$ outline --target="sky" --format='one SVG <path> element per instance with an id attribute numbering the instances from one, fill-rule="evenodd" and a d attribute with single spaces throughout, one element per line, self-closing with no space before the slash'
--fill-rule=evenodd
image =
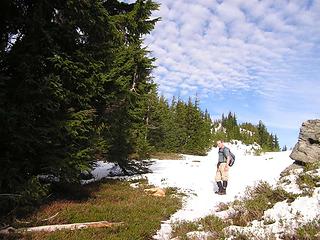
<path id="1" fill-rule="evenodd" d="M 303 121 L 320 117 L 320 29 L 319 25 L 320 15 L 320 0 L 293 0 L 224 0 L 157 0 L 161 5 L 159 11 L 155 11 L 152 17 L 162 17 L 151 33 L 145 37 L 145 44 L 150 51 L 151 56 L 156 58 L 155 65 L 157 66 L 153 72 L 154 81 L 158 84 L 159 93 L 169 98 L 175 96 L 187 101 L 189 96 L 200 100 L 200 108 L 208 110 L 213 119 L 219 119 L 223 113 L 234 112 L 238 118 L 238 123 L 249 122 L 256 124 L 261 120 L 266 126 L 269 132 L 275 134 L 279 137 L 280 147 L 284 146 L 293 147 L 298 140 L 299 130 Z"/>

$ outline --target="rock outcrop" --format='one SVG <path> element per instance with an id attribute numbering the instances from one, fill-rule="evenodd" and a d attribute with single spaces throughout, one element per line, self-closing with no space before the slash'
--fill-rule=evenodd
<path id="1" fill-rule="evenodd" d="M 312 163 L 320 161 L 320 119 L 315 119 L 317 120 L 309 120 L 303 123 L 301 128 L 300 129 L 299 139 L 297 144 L 295 146 L 290 155 L 290 159 L 291 158 L 297 162 L 308 163 Z"/>

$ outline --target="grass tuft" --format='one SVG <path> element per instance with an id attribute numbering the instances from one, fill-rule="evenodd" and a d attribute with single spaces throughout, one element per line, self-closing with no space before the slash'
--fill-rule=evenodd
<path id="1" fill-rule="evenodd" d="M 229 209 L 229 204 L 222 202 L 220 202 L 217 206 L 216 212 L 217 211 L 218 212 L 225 211 Z"/>
<path id="2" fill-rule="evenodd" d="M 39 225 L 60 224 L 76 223 L 96 221 L 124 222 L 124 224 L 116 227 L 101 229 L 87 229 L 72 231 L 59 231 L 52 233 L 37 233 L 20 236 L 20 239 L 32 239 L 36 240 L 45 239 L 66 239 L 70 240 L 93 239 L 107 239 L 111 240 L 120 239 L 150 239 L 160 227 L 161 221 L 167 219 L 181 207 L 181 199 L 178 195 L 175 189 L 169 189 L 164 197 L 157 197 L 148 195 L 144 191 L 145 183 L 139 184 L 139 188 L 131 188 L 129 182 L 116 180 L 106 180 L 100 183 L 94 183 L 83 187 L 86 197 L 80 200 L 68 199 L 59 199 L 41 207 L 36 213 L 24 220 L 31 222 L 33 226 Z M 57 216 L 45 222 L 40 221 L 56 214 L 59 213 Z M 22 223 L 14 227 L 22 227 Z"/>
<path id="3" fill-rule="evenodd" d="M 176 153 L 169 153 L 159 152 L 155 152 L 157 153 L 153 153 L 149 156 L 152 158 L 153 158 L 161 160 L 182 160 L 183 158 L 184 157 L 180 154 Z"/>
<path id="4" fill-rule="evenodd" d="M 296 182 L 299 187 L 303 192 L 303 195 L 312 196 L 314 190 L 317 186 L 317 185 L 320 181 L 320 176 L 314 175 L 316 174 L 311 174 L 311 171 L 306 172 L 304 171 L 298 175 Z"/>
<path id="5" fill-rule="evenodd" d="M 211 237 L 205 239 L 225 239 L 225 234 L 223 230 L 224 228 L 228 226 L 228 225 L 225 221 L 218 217 L 213 215 L 209 215 L 196 221 L 190 222 L 192 221 L 186 221 L 178 222 L 173 225 L 172 232 L 172 236 L 170 237 L 179 237 L 179 239 L 188 239 L 187 237 L 187 233 L 195 231 L 202 231 L 209 232 L 211 233 Z"/>
<path id="6" fill-rule="evenodd" d="M 312 163 L 306 163 L 304 167 L 304 170 L 305 172 L 315 170 L 320 168 L 320 162 L 316 162 Z"/>
<path id="7" fill-rule="evenodd" d="M 286 234 L 283 237 L 284 240 L 298 239 L 301 240 L 319 240 L 320 238 L 320 230 L 319 232 L 320 226 L 320 219 L 316 219 L 301 226 L 295 230 L 295 233 L 291 234 Z"/>
<path id="8" fill-rule="evenodd" d="M 279 187 L 274 189 L 266 182 L 261 181 L 254 187 L 250 187 L 246 189 L 245 196 L 243 199 L 234 201 L 231 205 L 235 210 L 235 211 L 230 217 L 234 225 L 243 226 L 247 226 L 248 223 L 256 219 L 260 220 L 266 210 L 272 208 L 275 203 L 286 200 L 290 202 L 294 201 L 294 199 L 299 195 L 289 193 Z"/>

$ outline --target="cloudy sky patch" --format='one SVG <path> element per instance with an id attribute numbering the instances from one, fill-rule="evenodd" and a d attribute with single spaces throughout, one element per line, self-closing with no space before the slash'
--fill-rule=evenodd
<path id="1" fill-rule="evenodd" d="M 261 0 L 226 0 L 222 1 L 202 0 L 175 0 L 157 0 L 161 5 L 160 9 L 153 14 L 156 18 L 160 15 L 161 19 L 152 33 L 146 37 L 145 42 L 153 57 L 157 58 L 156 63 L 157 67 L 153 73 L 155 81 L 159 84 L 159 93 L 169 97 L 175 95 L 183 99 L 198 96 L 201 102 L 201 106 L 208 109 L 212 116 L 218 116 L 229 111 L 235 112 L 238 116 L 240 122 L 247 121 L 257 123 L 260 119 L 266 124 L 268 128 L 279 135 L 281 144 L 292 145 L 296 142 L 299 129 L 302 121 L 312 118 L 320 117 L 320 86 L 320 30 L 318 23 L 320 16 L 320 0 Z"/>

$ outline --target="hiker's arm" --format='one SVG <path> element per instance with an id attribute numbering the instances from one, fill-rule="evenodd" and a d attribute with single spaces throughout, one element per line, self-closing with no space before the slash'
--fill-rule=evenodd
<path id="1" fill-rule="evenodd" d="M 230 152 L 230 151 L 228 148 L 226 152 L 227 152 L 225 155 L 227 159 L 226 163 L 227 163 L 225 168 L 228 168 L 229 167 L 229 163 L 231 159 Z"/>
<path id="2" fill-rule="evenodd" d="M 227 157 L 227 166 L 229 166 L 230 161 L 231 157 L 230 156 L 230 152 L 229 155 Z"/>

